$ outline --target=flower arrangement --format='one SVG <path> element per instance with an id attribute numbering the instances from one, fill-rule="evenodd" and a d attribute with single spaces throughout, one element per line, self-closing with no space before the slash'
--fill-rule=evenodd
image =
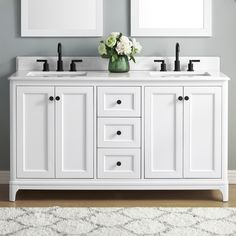
<path id="1" fill-rule="evenodd" d="M 115 62 L 120 60 L 121 57 L 125 57 L 129 60 L 131 60 L 135 63 L 135 55 L 141 52 L 142 48 L 141 44 L 134 39 L 135 38 L 131 39 L 119 32 L 113 32 L 104 40 L 106 41 L 101 41 L 98 47 L 98 51 L 102 58 L 110 58 L 111 63 L 115 63 Z"/>

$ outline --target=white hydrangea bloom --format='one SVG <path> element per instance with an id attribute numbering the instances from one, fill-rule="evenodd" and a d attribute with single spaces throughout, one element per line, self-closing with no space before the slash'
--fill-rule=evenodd
<path id="1" fill-rule="evenodd" d="M 117 45 L 116 50 L 119 55 L 130 55 L 132 51 L 132 46 L 128 43 L 123 42 L 119 42 Z"/>
<path id="2" fill-rule="evenodd" d="M 113 32 L 110 34 L 114 37 L 118 38 L 118 37 L 120 34 L 120 32 Z"/>
<path id="3" fill-rule="evenodd" d="M 124 48 L 122 43 L 120 42 L 118 42 L 116 49 L 117 53 L 120 55 L 124 54 Z"/>
<path id="4" fill-rule="evenodd" d="M 135 53 L 140 53 L 142 49 L 142 47 L 140 43 L 136 41 L 135 37 L 132 41 L 133 42 L 133 46 L 135 51 Z"/>
<path id="5" fill-rule="evenodd" d="M 130 40 L 127 36 L 121 36 L 120 41 L 121 42 L 125 44 L 130 44 L 128 45 L 132 46 L 132 42 Z"/>
<path id="6" fill-rule="evenodd" d="M 132 49 L 131 45 L 125 45 L 124 48 L 124 54 L 126 55 L 130 55 L 132 51 Z"/>

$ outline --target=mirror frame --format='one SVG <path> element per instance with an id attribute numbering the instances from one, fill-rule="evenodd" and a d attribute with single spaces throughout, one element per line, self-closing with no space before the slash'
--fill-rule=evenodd
<path id="1" fill-rule="evenodd" d="M 96 0 L 96 9 L 97 13 L 96 18 L 96 29 L 94 30 L 83 30 L 79 29 L 71 30 L 41 30 L 35 29 L 37 30 L 29 29 L 28 24 L 29 19 L 28 8 L 28 4 L 30 0 L 21 0 L 21 37 L 98 37 L 103 36 L 103 0 Z"/>
<path id="2" fill-rule="evenodd" d="M 139 8 L 140 0 L 131 0 L 131 36 L 140 37 L 211 37 L 212 35 L 212 0 L 204 0 L 204 28 L 200 29 L 180 29 L 182 28 L 176 29 L 166 28 L 162 29 L 158 28 L 154 28 L 150 29 L 146 28 L 141 28 L 139 25 Z"/>

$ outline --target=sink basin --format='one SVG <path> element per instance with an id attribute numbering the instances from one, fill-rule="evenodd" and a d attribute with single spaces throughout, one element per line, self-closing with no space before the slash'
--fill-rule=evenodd
<path id="1" fill-rule="evenodd" d="M 188 77 L 211 76 L 208 72 L 201 72 L 203 73 L 195 72 L 186 72 L 188 71 L 184 72 L 163 72 L 153 71 L 149 73 L 152 77 L 171 78 Z"/>
<path id="2" fill-rule="evenodd" d="M 27 75 L 27 76 L 32 77 L 71 77 L 86 76 L 87 74 L 87 72 L 59 72 L 53 71 L 55 72 L 29 72 Z"/>

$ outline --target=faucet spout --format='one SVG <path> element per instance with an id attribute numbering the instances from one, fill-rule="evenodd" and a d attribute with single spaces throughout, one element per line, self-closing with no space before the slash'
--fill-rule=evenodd
<path id="1" fill-rule="evenodd" d="M 176 56 L 175 63 L 175 67 L 174 71 L 181 71 L 181 69 L 180 66 L 181 68 L 180 63 L 179 57 L 180 53 L 180 47 L 179 43 L 176 43 Z"/>
<path id="2" fill-rule="evenodd" d="M 62 47 L 61 43 L 58 43 L 58 51 L 57 49 L 58 55 L 58 59 L 61 60 L 62 48 Z"/>
<path id="3" fill-rule="evenodd" d="M 57 67 L 57 71 L 63 71 L 63 67 L 62 54 L 62 47 L 61 43 L 58 43 L 58 51 L 57 49 L 58 56 Z"/>

